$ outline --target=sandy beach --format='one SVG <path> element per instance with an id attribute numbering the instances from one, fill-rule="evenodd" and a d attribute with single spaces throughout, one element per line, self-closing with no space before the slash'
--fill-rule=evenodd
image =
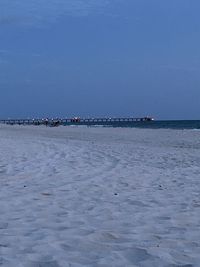
<path id="1" fill-rule="evenodd" d="M 80 266 L 147 267 L 193 267 L 200 266 L 200 131 L 190 130 L 167 130 L 72 127 L 60 127 L 56 128 L 27 126 L 10 126 L 0 125 L 0 132 L 0 265 L 4 267 L 76 267 Z"/>

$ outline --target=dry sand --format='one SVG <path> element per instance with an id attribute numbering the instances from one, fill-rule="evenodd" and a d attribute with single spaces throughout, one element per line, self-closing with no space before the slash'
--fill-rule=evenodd
<path id="1" fill-rule="evenodd" d="M 4 267 L 34 267 L 102 266 L 174 267 L 183 267 L 200 266 L 200 131 L 104 128 L 70 127 L 51 128 L 24 126 L 0 126 L 0 265 Z"/>

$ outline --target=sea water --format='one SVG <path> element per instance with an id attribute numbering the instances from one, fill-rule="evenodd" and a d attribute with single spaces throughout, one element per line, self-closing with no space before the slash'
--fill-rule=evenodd
<path id="1" fill-rule="evenodd" d="M 120 122 L 113 122 L 109 121 L 105 122 L 92 122 L 82 123 L 82 122 L 71 124 L 73 123 L 67 123 L 64 125 L 74 125 L 81 126 L 79 125 L 94 126 L 112 127 L 116 127 L 141 128 L 162 129 L 200 129 L 200 120 L 160 120 L 156 121 L 155 119 L 155 121 L 135 122 L 130 122 L 126 121 Z"/>

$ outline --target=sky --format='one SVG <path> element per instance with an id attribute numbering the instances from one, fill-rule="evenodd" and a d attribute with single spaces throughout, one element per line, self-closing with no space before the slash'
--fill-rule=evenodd
<path id="1" fill-rule="evenodd" d="M 200 119 L 200 18 L 199 14 L 200 6 L 200 0 L 64 0 L 0 0 L 0 91 L 1 97 L 0 118 L 66 117 L 77 116 L 83 117 L 88 116 L 131 116 L 135 117 L 148 115 L 158 119 Z"/>

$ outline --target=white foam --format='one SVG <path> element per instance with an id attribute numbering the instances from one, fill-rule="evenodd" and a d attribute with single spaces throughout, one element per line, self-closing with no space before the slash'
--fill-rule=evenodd
<path id="1" fill-rule="evenodd" d="M 60 127 L 56 128 L 24 126 L 0 126 L 0 187 L 0 236 L 0 265 L 5 266 L 27 267 L 94 266 L 138 266 L 142 267 L 191 266 L 199 266 L 200 258 L 200 239 L 199 235 L 200 207 L 199 193 L 200 183 L 200 148 L 199 133 L 194 131 L 129 129 L 92 127 Z"/>

